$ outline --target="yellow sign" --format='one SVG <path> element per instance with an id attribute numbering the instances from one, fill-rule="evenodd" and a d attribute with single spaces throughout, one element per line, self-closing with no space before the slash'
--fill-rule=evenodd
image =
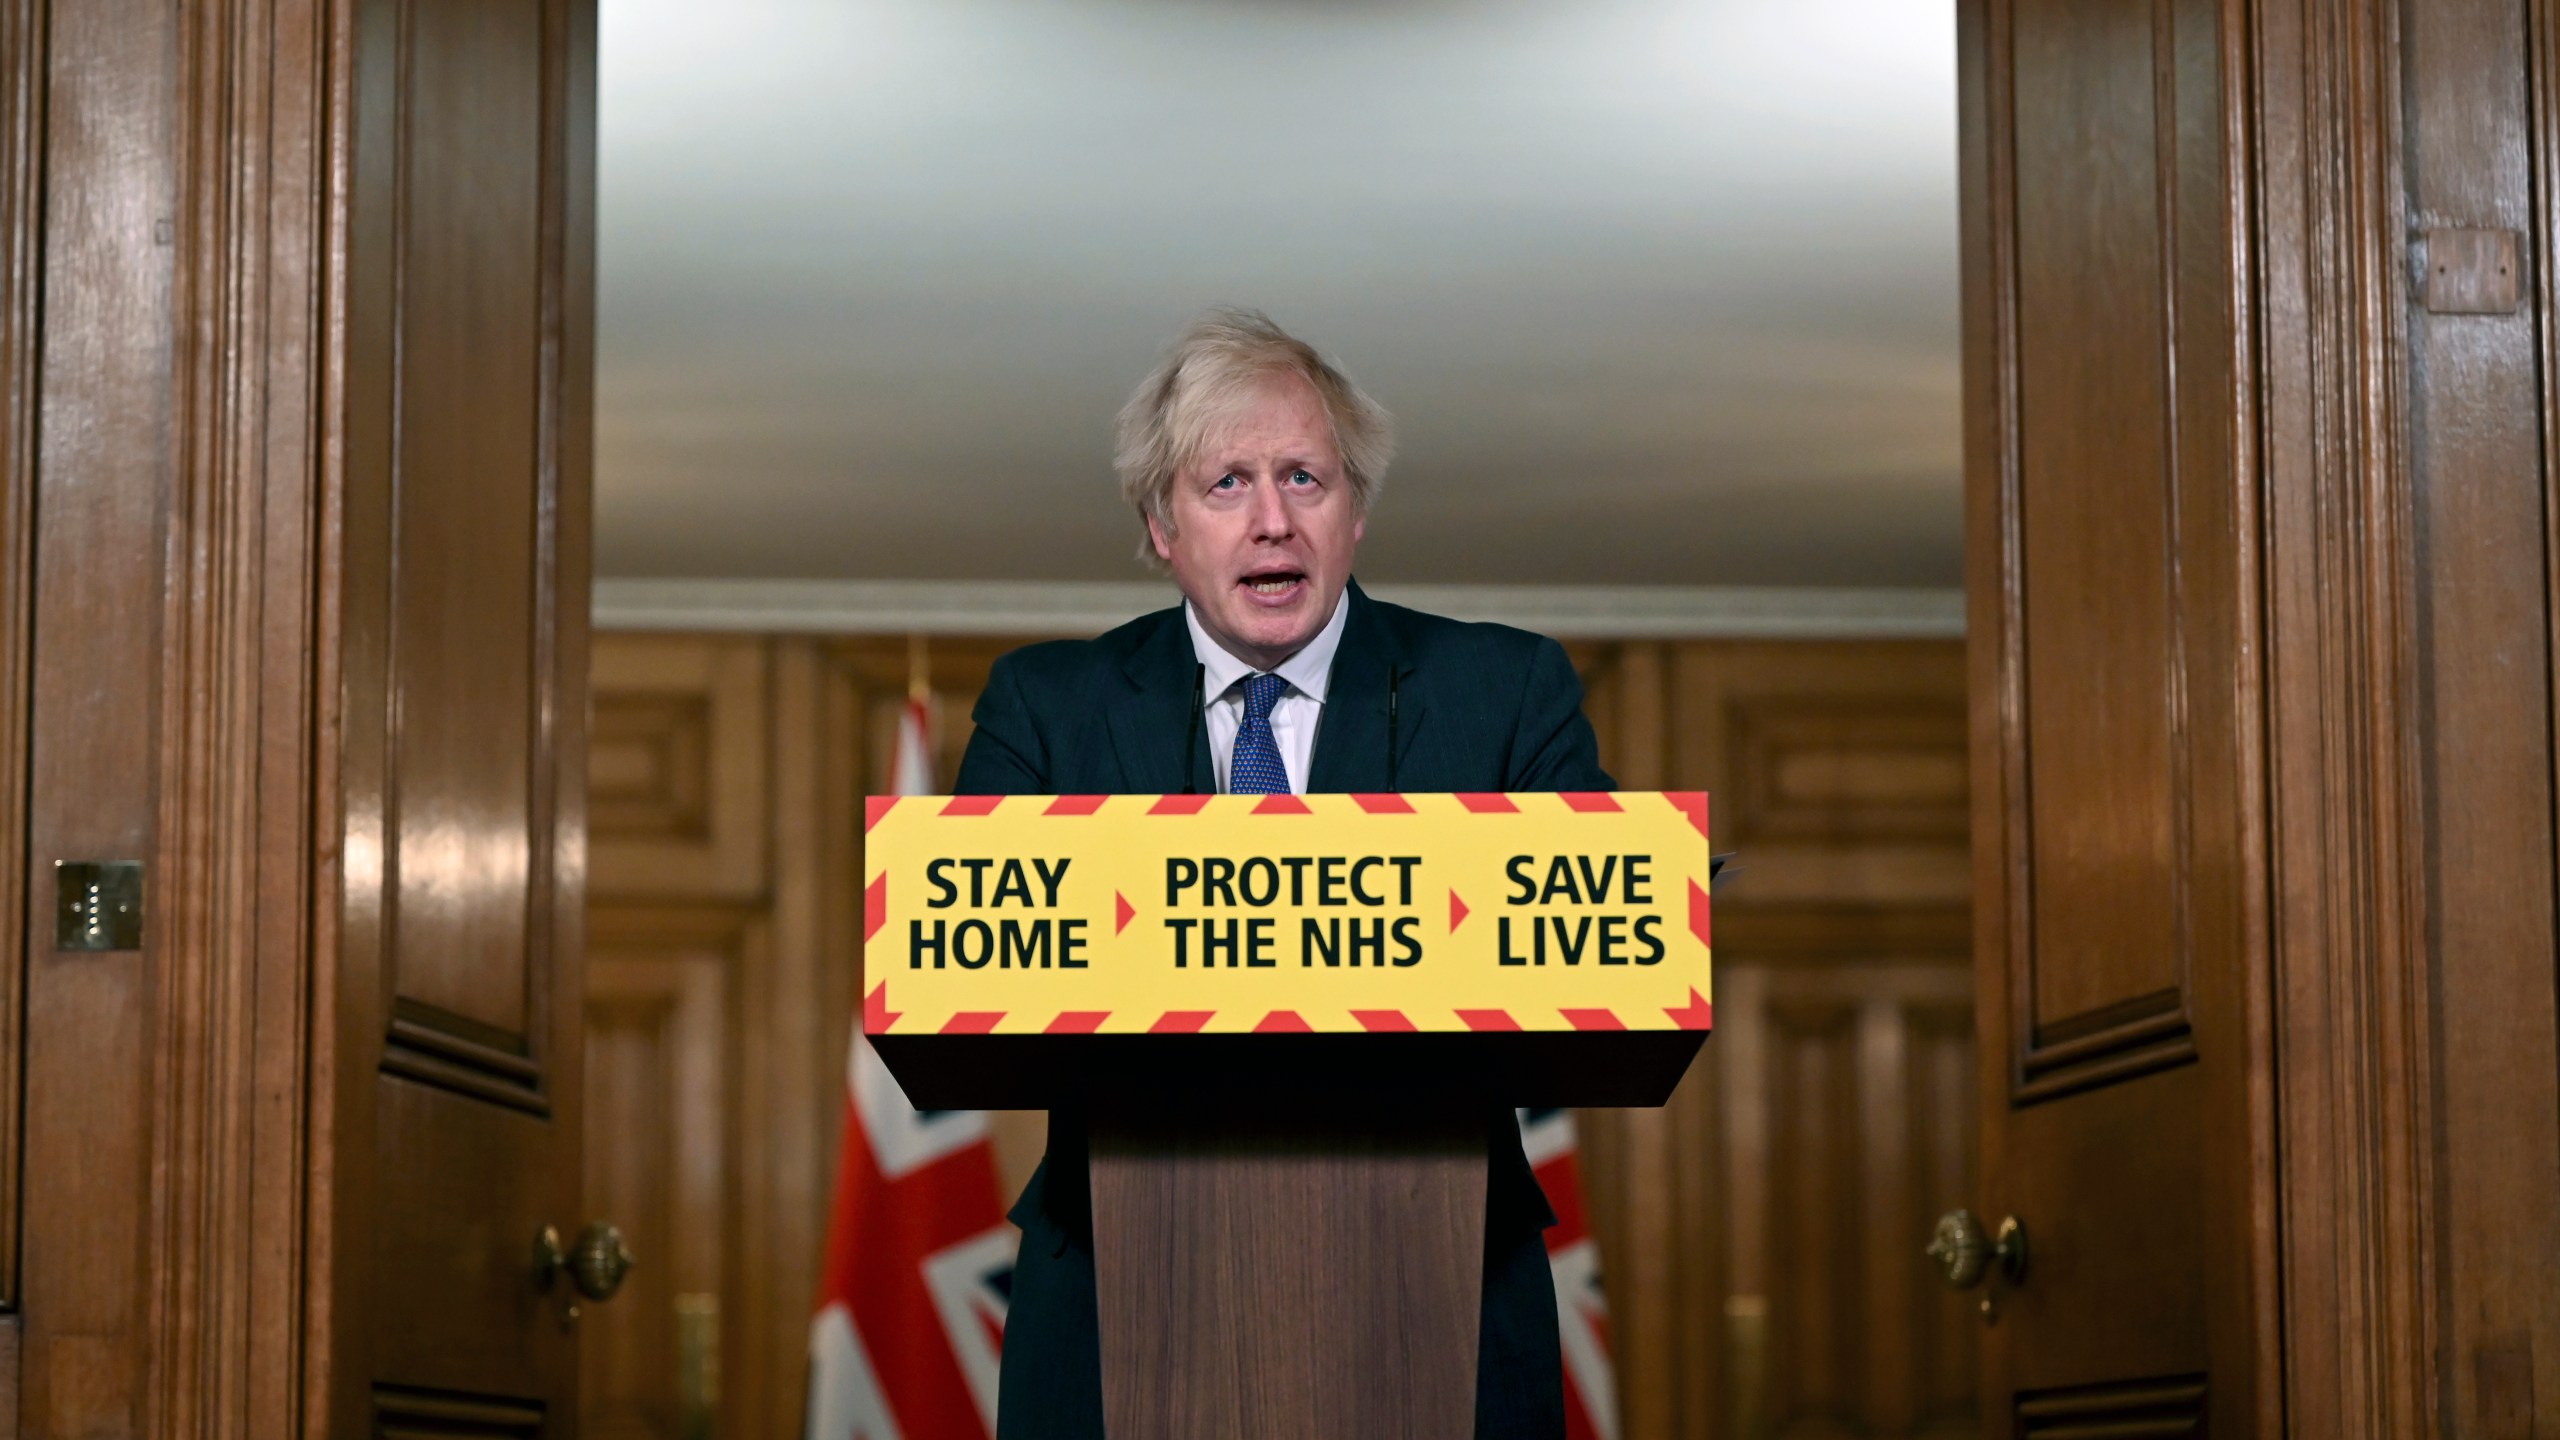
<path id="1" fill-rule="evenodd" d="M 865 1031 L 874 1034 L 1017 1034 L 1462 1031 L 1701 1030 L 1710 1028 L 1707 795 L 1687 793 L 872 798 L 867 815 Z"/>

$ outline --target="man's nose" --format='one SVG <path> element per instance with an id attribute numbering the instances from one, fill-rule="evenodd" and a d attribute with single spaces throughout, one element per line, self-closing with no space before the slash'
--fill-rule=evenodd
<path id="1" fill-rule="evenodd" d="M 1285 498 L 1276 483 L 1255 487 L 1253 515 L 1256 539 L 1275 540 L 1288 538 L 1293 530 L 1293 521 Z"/>

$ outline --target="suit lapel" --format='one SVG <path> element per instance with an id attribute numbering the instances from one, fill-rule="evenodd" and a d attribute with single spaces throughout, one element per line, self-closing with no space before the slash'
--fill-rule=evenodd
<path id="1" fill-rule="evenodd" d="M 1121 666 L 1129 688 L 1112 702 L 1108 721 L 1123 778 L 1116 794 L 1176 794 L 1186 789 L 1182 771 L 1186 722 L 1196 728 L 1201 723 L 1192 703 L 1198 665 L 1178 606 L 1131 647 Z M 1190 786 L 1199 793 L 1215 793 L 1206 735 L 1194 735 Z"/>
<path id="2" fill-rule="evenodd" d="M 1413 668 L 1379 610 L 1354 581 L 1347 586 L 1346 602 L 1352 606 L 1331 671 L 1307 787 L 1310 793 L 1372 793 L 1389 789 L 1387 700 L 1391 673 L 1408 682 Z M 1410 683 L 1398 683 L 1395 744 L 1404 753 L 1423 720 L 1424 706 Z"/>

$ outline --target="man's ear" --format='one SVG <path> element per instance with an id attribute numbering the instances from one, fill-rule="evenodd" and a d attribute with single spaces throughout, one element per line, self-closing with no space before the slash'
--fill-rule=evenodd
<path id="1" fill-rule="evenodd" d="M 1171 560 L 1170 538 L 1171 533 L 1157 517 L 1151 513 L 1145 516 L 1145 523 L 1153 549 L 1160 560 L 1169 564 Z"/>

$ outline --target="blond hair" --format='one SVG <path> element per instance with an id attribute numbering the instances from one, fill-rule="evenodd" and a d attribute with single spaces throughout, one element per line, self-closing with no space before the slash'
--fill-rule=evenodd
<path id="1" fill-rule="evenodd" d="M 1206 311 L 1178 337 L 1164 362 L 1141 382 L 1118 416 L 1116 467 L 1123 497 L 1143 519 L 1153 518 L 1168 536 L 1176 532 L 1168 497 L 1178 473 L 1196 460 L 1218 426 L 1255 398 L 1273 377 L 1294 376 L 1309 383 L 1326 411 L 1356 507 L 1364 515 L 1379 491 L 1394 450 L 1391 416 L 1311 347 L 1287 333 L 1258 310 L 1223 308 Z M 1162 568 L 1150 542 L 1142 538 L 1139 559 Z"/>

